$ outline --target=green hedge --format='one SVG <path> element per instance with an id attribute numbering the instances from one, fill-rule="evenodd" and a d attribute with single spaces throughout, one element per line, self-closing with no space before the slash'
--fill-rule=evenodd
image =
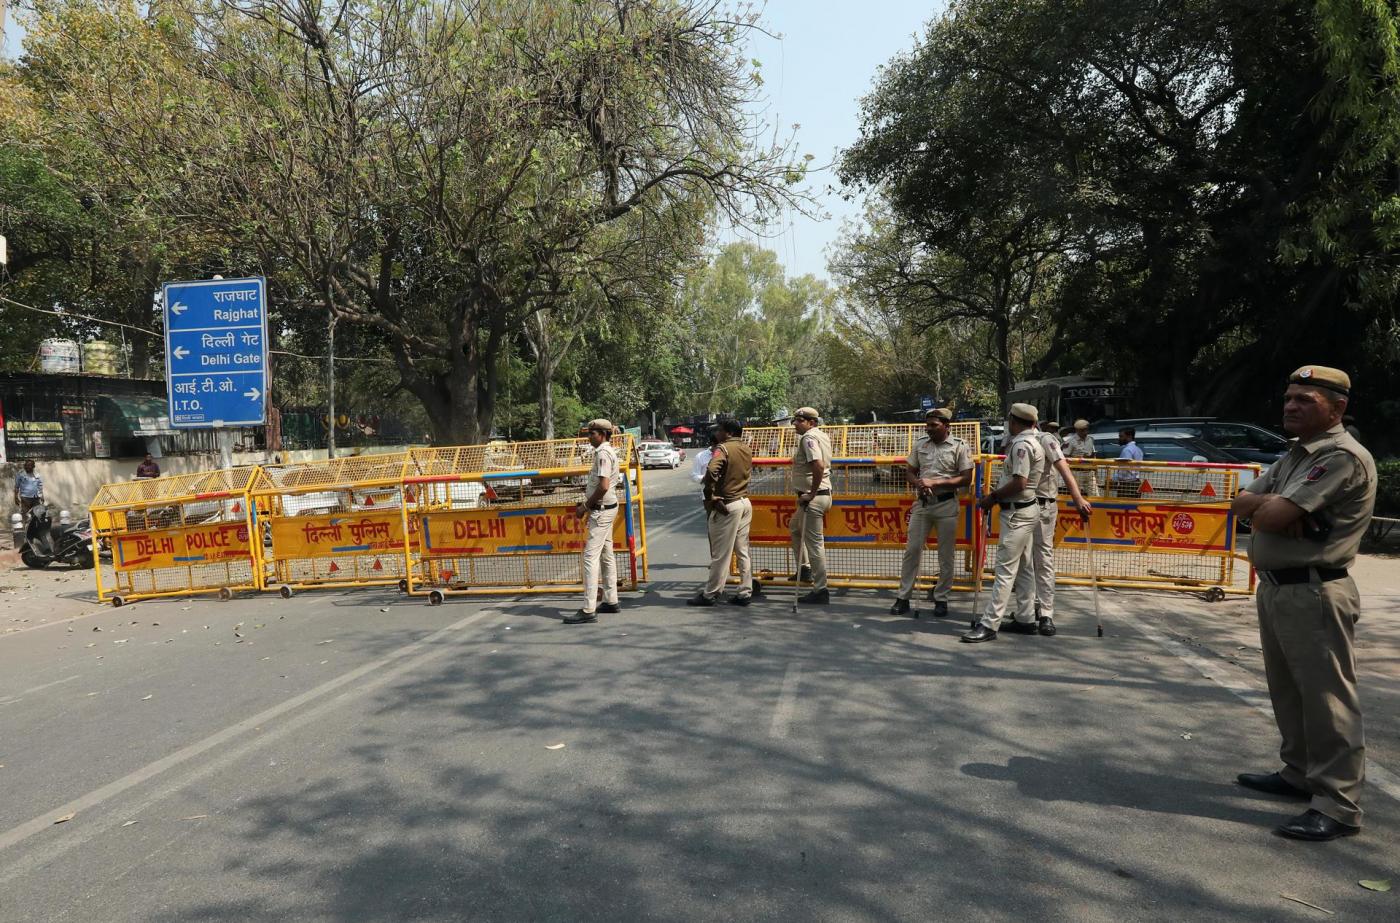
<path id="1" fill-rule="evenodd" d="M 1377 463 L 1378 481 L 1378 490 L 1375 514 L 1388 517 L 1400 517 L 1400 459 L 1393 459 Z"/>

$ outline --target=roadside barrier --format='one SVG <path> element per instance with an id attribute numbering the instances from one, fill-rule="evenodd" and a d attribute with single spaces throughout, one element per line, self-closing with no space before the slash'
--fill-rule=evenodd
<path id="1" fill-rule="evenodd" d="M 260 468 L 249 491 L 263 522 L 264 540 L 260 575 L 265 589 L 275 589 L 289 599 L 297 589 L 393 585 L 405 578 L 401 479 L 407 452 L 395 452 Z"/>
<path id="2" fill-rule="evenodd" d="M 1094 511 L 1086 528 L 1062 491 L 1056 533 L 1056 567 L 1058 584 L 1092 586 L 1095 566 L 1100 587 L 1198 592 L 1214 602 L 1228 594 L 1250 594 L 1254 591 L 1255 574 L 1238 548 L 1238 523 L 1229 505 L 1242 487 L 1259 474 L 1260 466 L 1183 463 L 1134 463 L 1105 460 L 1072 459 L 1071 470 Z M 981 482 L 994 485 L 1001 474 L 1001 456 L 983 458 Z M 994 515 L 987 539 L 986 570 L 990 572 L 999 535 L 999 517 Z"/>
<path id="3" fill-rule="evenodd" d="M 110 547 L 114 579 L 111 586 L 104 586 L 100 554 L 94 566 L 98 597 L 118 607 L 138 599 L 212 593 L 228 598 L 237 591 L 258 589 L 260 543 L 251 539 L 258 534 L 257 510 L 248 496 L 257 468 L 243 467 L 103 485 L 89 507 L 95 540 Z"/>
<path id="4" fill-rule="evenodd" d="M 829 585 L 853 588 L 898 588 L 910 510 L 918 501 L 906 484 L 905 471 L 914 440 L 925 431 L 923 425 L 823 426 L 833 443 L 832 481 L 833 502 L 824 524 Z M 789 427 L 751 428 L 744 432 L 756 454 L 750 497 L 753 506 L 750 545 L 754 576 L 763 584 L 792 585 L 799 566 L 791 551 L 789 525 L 797 507 L 797 487 L 792 484 L 790 458 L 796 446 L 796 432 Z M 974 590 L 976 551 L 981 541 L 981 524 L 974 507 L 972 486 L 960 492 L 955 545 L 958 550 L 954 588 Z M 931 531 L 923 554 L 916 589 L 933 587 L 937 577 L 936 533 Z M 951 432 L 968 443 L 975 460 L 981 431 L 978 422 L 955 422 Z"/>
<path id="5" fill-rule="evenodd" d="M 447 595 L 557 592 L 582 589 L 581 556 L 585 524 L 573 510 L 583 498 L 593 449 L 584 439 L 562 440 L 409 450 L 403 468 L 403 534 L 420 538 L 402 545 L 406 593 L 427 596 L 432 605 L 440 604 Z M 614 530 L 614 548 L 620 588 L 635 589 L 648 576 L 642 475 L 633 438 L 626 434 L 613 437 L 623 478 L 617 489 L 620 507 Z"/>

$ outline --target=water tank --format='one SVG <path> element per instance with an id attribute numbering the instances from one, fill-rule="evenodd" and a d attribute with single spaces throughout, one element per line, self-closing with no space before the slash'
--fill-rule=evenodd
<path id="1" fill-rule="evenodd" d="M 92 375 L 117 376 L 121 371 L 121 349 L 119 345 L 107 341 L 95 340 L 82 344 L 82 364 L 84 373 Z"/>
<path id="2" fill-rule="evenodd" d="M 42 373 L 55 374 L 78 374 L 81 369 L 79 344 L 75 341 L 68 339 L 49 338 L 39 341 L 39 368 Z"/>

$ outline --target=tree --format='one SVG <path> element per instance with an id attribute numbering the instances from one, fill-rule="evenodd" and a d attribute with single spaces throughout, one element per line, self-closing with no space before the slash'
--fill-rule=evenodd
<path id="1" fill-rule="evenodd" d="M 731 17 L 704 0 L 566 0 L 529 4 L 344 0 L 326 5 L 293 0 L 171 0 L 143 15 L 130 5 L 97 11 L 75 0 L 41 0 L 30 46 L 37 50 L 32 84 L 69 133 L 92 139 L 118 174 L 138 186 L 157 179 L 165 215 L 204 218 L 247 241 L 250 249 L 294 272 L 320 311 L 382 331 L 404 387 L 421 401 L 441 442 L 475 442 L 491 431 L 505 346 L 525 320 L 569 297 L 618 225 L 631 222 L 636 233 L 674 233 L 679 214 L 694 219 L 697 201 L 732 215 L 763 214 L 792 201 L 801 170 L 782 145 L 756 150 L 743 140 L 758 135 L 746 105 L 757 83 L 740 43 L 751 17 Z M 111 46 L 80 41 L 95 30 L 112 36 Z"/>

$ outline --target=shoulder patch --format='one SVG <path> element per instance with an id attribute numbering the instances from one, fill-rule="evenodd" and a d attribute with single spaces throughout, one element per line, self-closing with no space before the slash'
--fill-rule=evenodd
<path id="1" fill-rule="evenodd" d="M 1328 470 L 1327 466 L 1318 464 L 1312 467 L 1307 474 L 1305 478 L 1306 482 L 1315 482 L 1322 478 Z"/>

